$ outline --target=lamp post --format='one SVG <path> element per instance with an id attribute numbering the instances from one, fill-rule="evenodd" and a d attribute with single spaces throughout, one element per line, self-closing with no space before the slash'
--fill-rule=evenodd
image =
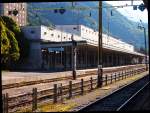
<path id="1" fill-rule="evenodd" d="M 99 33 L 98 46 L 98 87 L 101 87 L 102 85 L 102 78 L 103 74 L 102 63 L 102 1 L 99 1 Z"/>
<path id="2" fill-rule="evenodd" d="M 146 34 L 146 28 L 143 26 L 138 25 L 138 29 L 143 29 L 144 30 L 144 34 L 145 44 L 145 59 L 146 71 L 148 71 L 148 66 L 147 62 L 148 64 L 147 59 L 147 47 Z M 141 21 L 141 20 L 140 19 L 140 21 Z"/>

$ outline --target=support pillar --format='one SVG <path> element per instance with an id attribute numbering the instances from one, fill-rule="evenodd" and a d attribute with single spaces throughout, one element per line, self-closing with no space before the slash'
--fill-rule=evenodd
<path id="1" fill-rule="evenodd" d="M 85 57 L 87 57 L 85 58 L 86 62 L 86 69 L 88 67 L 88 63 L 87 59 L 88 59 L 88 55 L 87 50 L 88 52 L 88 47 L 86 45 L 86 51 L 85 49 L 86 55 Z"/>
<path id="2" fill-rule="evenodd" d="M 99 1 L 99 33 L 98 37 L 99 35 L 98 44 L 98 87 L 102 87 L 102 83 L 103 69 L 102 70 L 103 66 L 102 53 L 103 53 L 102 50 L 102 1 Z"/>
<path id="3" fill-rule="evenodd" d="M 113 53 L 110 55 L 112 55 L 111 58 L 112 59 L 111 62 L 111 66 L 113 66 L 113 61 L 114 63 L 113 58 Z"/>
<path id="4" fill-rule="evenodd" d="M 72 36 L 72 71 L 74 81 L 76 78 L 76 65 L 77 51 L 77 43 L 73 38 L 73 34 Z"/>

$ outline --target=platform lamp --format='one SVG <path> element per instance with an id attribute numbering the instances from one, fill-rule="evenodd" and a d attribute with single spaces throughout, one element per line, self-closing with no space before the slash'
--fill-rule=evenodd
<path id="1" fill-rule="evenodd" d="M 99 32 L 98 45 L 98 83 L 97 87 L 102 87 L 102 78 L 103 74 L 102 63 L 102 1 L 99 1 Z"/>
<path id="2" fill-rule="evenodd" d="M 145 61 L 146 67 L 146 71 L 148 71 L 148 67 L 147 56 L 147 47 L 146 34 L 146 28 L 144 26 L 140 26 L 138 23 L 138 29 L 142 30 L 143 28 L 144 32 L 145 44 Z M 141 20 L 140 21 L 141 23 Z"/>

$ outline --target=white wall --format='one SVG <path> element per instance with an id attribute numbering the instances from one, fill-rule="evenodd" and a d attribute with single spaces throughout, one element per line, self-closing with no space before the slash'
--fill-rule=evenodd
<path id="1" fill-rule="evenodd" d="M 79 30 L 77 29 L 72 29 L 78 25 L 56 25 L 56 28 L 58 29 L 51 29 L 50 27 L 42 26 L 37 26 L 23 27 L 23 31 L 26 35 L 28 38 L 33 39 L 40 39 L 52 41 L 56 42 L 65 41 L 71 41 L 71 39 L 72 33 L 75 40 L 85 40 L 89 43 L 93 44 L 98 45 L 98 32 L 93 30 L 93 29 L 87 27 L 82 25 L 79 25 Z M 121 50 L 130 52 L 134 52 L 134 46 L 130 44 L 128 44 L 118 39 L 114 38 L 110 36 L 109 37 L 105 34 L 103 34 L 103 42 L 104 46 L 111 48 L 115 50 Z M 31 31 L 34 31 L 34 33 L 31 33 Z"/>
<path id="2" fill-rule="evenodd" d="M 66 32 L 73 34 L 75 34 L 81 36 L 81 26 L 79 25 L 56 25 L 56 29 L 60 29 L 58 30 Z"/>

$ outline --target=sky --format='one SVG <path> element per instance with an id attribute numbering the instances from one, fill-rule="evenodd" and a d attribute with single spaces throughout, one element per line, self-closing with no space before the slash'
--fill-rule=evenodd
<path id="1" fill-rule="evenodd" d="M 129 19 L 133 21 L 140 22 L 140 18 L 141 19 L 143 23 L 148 23 L 148 13 L 146 8 L 143 12 L 138 9 L 137 10 L 133 10 L 133 6 L 129 7 L 119 8 L 117 10 L 122 14 L 128 18 Z M 104 1 L 107 3 L 113 6 L 124 5 L 126 4 L 131 5 L 131 1 Z M 140 0 L 135 0 L 137 1 L 133 1 L 133 5 L 139 5 L 144 2 Z"/>

